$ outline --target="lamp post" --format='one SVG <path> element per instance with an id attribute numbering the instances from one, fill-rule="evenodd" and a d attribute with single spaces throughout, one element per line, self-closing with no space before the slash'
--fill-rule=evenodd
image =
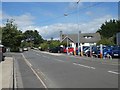
<path id="1" fill-rule="evenodd" d="M 78 36 L 78 55 L 80 55 L 80 49 L 79 51 L 80 43 L 80 35 L 81 31 L 79 31 Z M 78 4 L 77 8 L 78 6 L 78 31 L 79 29 L 79 4 L 80 0 L 76 3 Z M 82 55 L 82 44 L 81 46 L 81 57 Z"/>
<path id="2" fill-rule="evenodd" d="M 68 33 L 66 37 L 67 39 L 67 50 L 66 48 L 67 52 L 67 56 L 69 54 L 68 49 Z M 69 15 L 65 13 L 64 15 L 65 17 Z"/>
<path id="3" fill-rule="evenodd" d="M 69 55 L 68 48 L 68 34 L 67 37 L 67 55 Z"/>
<path id="4" fill-rule="evenodd" d="M 78 55 L 80 55 L 80 50 L 79 45 L 80 47 L 79 43 L 80 45 L 80 35 L 81 31 L 79 31 L 78 36 Z"/>

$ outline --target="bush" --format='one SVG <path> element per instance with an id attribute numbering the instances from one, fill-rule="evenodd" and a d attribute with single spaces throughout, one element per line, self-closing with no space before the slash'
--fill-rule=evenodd
<path id="1" fill-rule="evenodd" d="M 9 50 L 12 52 L 19 52 L 19 47 L 14 47 Z"/>

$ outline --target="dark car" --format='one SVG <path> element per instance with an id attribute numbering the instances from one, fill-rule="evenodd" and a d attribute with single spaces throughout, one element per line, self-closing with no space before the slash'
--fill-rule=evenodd
<path id="1" fill-rule="evenodd" d="M 101 48 L 103 49 L 102 54 L 103 58 L 111 58 L 112 51 L 112 47 L 110 46 L 105 46 Z M 98 57 L 100 57 L 100 46 L 98 49 Z"/>
<path id="2" fill-rule="evenodd" d="M 119 57 L 120 59 L 120 46 L 113 46 L 111 56 L 114 57 Z"/>
<path id="3" fill-rule="evenodd" d="M 51 48 L 50 47 L 49 52 L 54 53 L 63 53 L 63 48 L 58 46 L 58 47 Z"/>
<path id="4" fill-rule="evenodd" d="M 98 50 L 97 46 L 92 46 L 91 49 L 91 53 L 90 51 L 90 47 L 88 47 L 84 49 L 84 55 L 90 57 L 90 56 L 97 57 L 97 54 Z"/>

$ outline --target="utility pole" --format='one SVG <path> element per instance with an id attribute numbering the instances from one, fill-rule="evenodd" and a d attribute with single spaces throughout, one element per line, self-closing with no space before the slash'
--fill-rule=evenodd
<path id="1" fill-rule="evenodd" d="M 80 51 L 79 48 L 80 44 L 79 46 L 80 42 L 80 35 L 81 31 L 79 31 L 78 36 L 78 55 L 80 55 Z M 78 7 L 77 5 L 78 9 L 78 31 L 79 29 L 79 4 L 80 0 L 77 2 Z"/>
<path id="2" fill-rule="evenodd" d="M 78 36 L 78 55 L 80 55 L 80 35 L 81 31 L 79 31 Z"/>
<path id="3" fill-rule="evenodd" d="M 67 36 L 67 50 L 66 48 L 67 52 L 67 56 L 69 54 L 68 49 L 68 34 Z"/>

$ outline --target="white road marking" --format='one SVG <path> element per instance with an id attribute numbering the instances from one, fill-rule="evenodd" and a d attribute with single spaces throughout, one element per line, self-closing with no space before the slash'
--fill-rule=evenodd
<path id="1" fill-rule="evenodd" d="M 59 61 L 60 62 L 65 62 L 63 60 L 52 58 L 55 60 Z M 43 55 L 42 56 L 49 59 L 50 57 Z M 39 54 L 35 54 L 39 56 L 41 55 Z"/>
<path id="2" fill-rule="evenodd" d="M 56 56 L 60 56 L 64 54 L 58 53 L 52 53 L 43 51 L 39 51 L 33 50 L 33 51 L 42 53 L 52 55 Z"/>
<path id="3" fill-rule="evenodd" d="M 40 81 L 47 90 L 47 87 L 45 83 L 43 81 L 35 71 L 32 67 L 31 63 L 27 60 L 23 54 L 22 55 L 25 61 L 30 68 Z"/>
<path id="4" fill-rule="evenodd" d="M 41 55 L 44 57 L 49 59 L 49 57 L 44 55 Z"/>
<path id="5" fill-rule="evenodd" d="M 80 64 L 74 63 L 72 64 L 77 65 L 83 67 L 93 69 L 97 69 L 94 67 L 88 66 Z"/>
<path id="6" fill-rule="evenodd" d="M 41 55 L 37 54 L 35 54 L 39 56 Z"/>
<path id="7" fill-rule="evenodd" d="M 112 71 L 108 71 L 109 73 L 118 74 L 116 75 L 120 74 L 120 73 Z"/>
<path id="8" fill-rule="evenodd" d="M 25 61 L 28 65 L 29 66 L 31 67 L 32 65 L 25 57 L 22 52 L 22 55 Z"/>
<path id="9" fill-rule="evenodd" d="M 65 62 L 63 60 L 55 59 L 56 60 L 61 62 Z"/>

